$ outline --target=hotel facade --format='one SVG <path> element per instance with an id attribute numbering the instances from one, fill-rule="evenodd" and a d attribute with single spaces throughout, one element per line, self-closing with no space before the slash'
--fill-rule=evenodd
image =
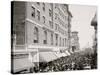
<path id="1" fill-rule="evenodd" d="M 21 68 L 27 67 L 31 67 L 35 65 L 39 62 L 47 62 L 52 61 L 63 56 L 65 56 L 70 55 L 69 50 L 70 52 L 70 45 L 71 39 L 70 41 L 71 33 L 71 21 L 72 15 L 70 12 L 67 4 L 61 4 L 53 3 L 55 4 L 50 3 L 36 2 L 27 2 L 15 1 L 11 3 L 12 7 L 11 9 L 12 11 L 12 24 L 11 37 L 12 47 L 11 45 L 12 51 L 12 61 L 13 63 L 12 68 L 12 72 L 17 72 L 21 70 L 23 69 Z M 25 67 L 25 62 L 26 62 L 26 66 Z M 18 65 L 22 64 L 21 65 L 21 66 Z M 24 61 L 24 65 L 23 63 Z M 28 61 L 30 62 L 27 62 Z"/>

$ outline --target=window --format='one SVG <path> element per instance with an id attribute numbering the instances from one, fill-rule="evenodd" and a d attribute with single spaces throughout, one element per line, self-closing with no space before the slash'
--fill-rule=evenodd
<path id="1" fill-rule="evenodd" d="M 58 30 L 58 24 L 55 23 L 55 30 Z"/>
<path id="2" fill-rule="evenodd" d="M 61 46 L 61 36 L 59 40 L 60 40 L 59 46 Z"/>
<path id="3" fill-rule="evenodd" d="M 47 31 L 44 31 L 44 38 L 43 43 L 46 44 L 47 44 Z"/>
<path id="4" fill-rule="evenodd" d="M 53 27 L 53 22 L 51 21 L 49 21 L 49 24 L 52 29 Z"/>
<path id="5" fill-rule="evenodd" d="M 55 18 L 56 20 L 58 16 L 56 12 L 55 14 Z"/>
<path id="6" fill-rule="evenodd" d="M 41 5 L 39 4 L 41 3 L 37 2 L 38 5 Z"/>
<path id="7" fill-rule="evenodd" d="M 49 9 L 49 15 L 51 18 L 52 14 L 51 9 Z"/>
<path id="8" fill-rule="evenodd" d="M 58 44 L 58 34 L 55 34 L 56 42 L 56 47 Z"/>
<path id="9" fill-rule="evenodd" d="M 43 15 L 43 23 L 45 23 L 45 17 Z"/>
<path id="10" fill-rule="evenodd" d="M 64 45 L 64 38 L 63 40 L 63 47 Z"/>
<path id="11" fill-rule="evenodd" d="M 43 11 L 45 11 L 45 3 L 43 3 Z"/>
<path id="12" fill-rule="evenodd" d="M 37 17 L 39 21 L 40 19 L 40 11 L 37 10 Z"/>
<path id="13" fill-rule="evenodd" d="M 53 34 L 51 32 L 51 45 L 53 45 Z"/>
<path id="14" fill-rule="evenodd" d="M 32 5 L 32 15 L 31 13 L 32 17 L 36 18 L 35 17 L 35 9 Z"/>
<path id="15" fill-rule="evenodd" d="M 39 38 L 38 29 L 36 26 L 34 29 L 34 43 L 38 43 Z"/>
<path id="16" fill-rule="evenodd" d="M 65 37 L 65 46 L 67 46 L 67 41 Z"/>

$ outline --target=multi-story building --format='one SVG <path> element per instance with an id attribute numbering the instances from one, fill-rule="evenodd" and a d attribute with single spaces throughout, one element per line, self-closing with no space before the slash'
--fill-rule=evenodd
<path id="1" fill-rule="evenodd" d="M 97 52 L 97 15 L 96 13 L 91 22 L 91 26 L 94 26 L 95 34 L 95 36 L 93 46 L 94 51 Z"/>
<path id="2" fill-rule="evenodd" d="M 42 62 L 46 61 L 47 62 L 52 61 L 62 56 L 67 56 L 65 55 L 69 52 L 65 52 L 68 51 L 70 47 L 70 32 L 71 24 L 70 24 L 72 16 L 70 12 L 67 4 L 59 4 L 55 3 L 55 4 L 50 3 L 36 2 L 21 2 L 16 1 L 12 2 L 12 37 L 13 42 L 12 47 L 12 55 L 14 58 L 12 58 L 15 65 L 17 65 L 17 69 L 19 70 L 18 67 L 21 62 L 17 63 L 17 62 L 21 60 L 21 61 L 25 62 L 27 61 L 25 59 L 31 60 L 30 61 L 34 64 L 32 65 L 36 65 L 38 62 Z M 15 58 L 19 58 L 19 60 L 15 61 L 17 60 Z M 14 69 L 16 69 L 16 67 L 14 66 Z M 24 59 L 24 60 L 22 59 L 23 57 Z M 27 64 L 25 65 L 28 66 Z"/>
<path id="3" fill-rule="evenodd" d="M 79 51 L 79 41 L 78 32 L 77 31 L 73 31 L 71 35 L 71 50 L 72 52 Z"/>

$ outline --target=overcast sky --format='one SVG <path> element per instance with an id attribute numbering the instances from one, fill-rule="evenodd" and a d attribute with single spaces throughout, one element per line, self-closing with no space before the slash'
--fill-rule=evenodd
<path id="1" fill-rule="evenodd" d="M 79 5 L 69 5 L 69 9 L 71 12 L 73 16 L 71 24 L 72 26 L 71 30 L 74 31 L 78 31 L 79 33 L 78 32 L 80 47 L 82 48 L 88 46 L 86 45 L 91 46 L 92 46 L 94 34 L 94 29 L 91 25 L 91 21 L 95 14 L 97 10 L 97 7 L 95 6 Z"/>

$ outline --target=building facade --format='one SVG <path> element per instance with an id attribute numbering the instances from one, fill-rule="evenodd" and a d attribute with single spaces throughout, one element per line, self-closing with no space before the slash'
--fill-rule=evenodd
<path id="1" fill-rule="evenodd" d="M 15 56 L 15 59 L 18 54 L 20 60 L 21 59 L 22 61 L 21 57 L 26 58 L 36 65 L 36 63 L 41 62 L 43 62 L 44 61 L 40 58 L 44 55 L 48 55 L 43 57 L 45 57 L 44 60 L 45 62 L 45 59 L 50 59 L 46 61 L 48 62 L 52 60 L 57 59 L 57 58 L 62 56 L 64 56 L 59 54 L 65 53 L 65 57 L 66 55 L 66 50 L 67 52 L 70 48 L 70 44 L 71 24 L 70 24 L 72 16 L 70 12 L 67 4 L 59 4 L 55 3 L 55 4 L 50 3 L 30 2 L 20 2 L 16 1 L 12 2 L 12 15 L 13 13 L 12 20 L 12 32 L 11 30 L 12 38 L 12 56 Z M 49 57 L 49 56 L 55 56 L 50 58 Z M 13 61 L 15 62 L 14 64 L 17 62 Z M 12 59 L 14 59 L 13 57 Z M 46 58 L 47 57 L 49 58 Z"/>
<path id="2" fill-rule="evenodd" d="M 95 16 L 93 18 L 91 22 L 91 26 L 93 26 L 95 31 L 95 36 L 93 46 L 94 51 L 97 53 L 97 14 L 95 14 Z"/>
<path id="3" fill-rule="evenodd" d="M 77 31 L 73 31 L 71 35 L 71 50 L 72 52 L 79 51 L 80 46 L 79 45 L 79 41 L 78 32 Z"/>

